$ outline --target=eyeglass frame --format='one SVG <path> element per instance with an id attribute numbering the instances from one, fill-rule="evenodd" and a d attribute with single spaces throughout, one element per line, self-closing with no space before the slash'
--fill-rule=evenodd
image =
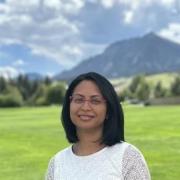
<path id="1" fill-rule="evenodd" d="M 69 96 L 70 102 L 73 102 L 78 105 L 85 105 L 83 104 L 87 101 L 91 106 L 97 106 L 103 104 L 103 102 L 107 102 L 106 101 L 103 97 L 95 95 L 91 97 L 89 98 L 91 99 L 86 99 L 85 96 L 77 94 L 77 95 L 76 94 L 74 95 Z M 73 98 L 76 96 L 80 96 L 78 97 L 81 98 L 82 98 L 82 102 L 80 102 L 78 103 L 73 101 Z M 94 103 L 92 101 L 94 100 L 92 98 L 94 97 L 98 97 L 99 98 L 99 102 L 97 103 L 98 102 Z"/>

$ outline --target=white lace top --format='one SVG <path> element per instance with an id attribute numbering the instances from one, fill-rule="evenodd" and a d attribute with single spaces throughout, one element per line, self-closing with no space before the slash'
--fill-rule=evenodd
<path id="1" fill-rule="evenodd" d="M 147 165 L 143 156 L 141 152 L 137 148 L 130 144 L 123 142 L 110 147 L 106 147 L 99 151 L 93 154 L 86 156 L 78 156 L 74 154 L 72 150 L 72 146 L 69 147 L 59 152 L 50 160 L 48 168 L 45 179 L 48 180 L 150 180 L 150 174 Z"/>

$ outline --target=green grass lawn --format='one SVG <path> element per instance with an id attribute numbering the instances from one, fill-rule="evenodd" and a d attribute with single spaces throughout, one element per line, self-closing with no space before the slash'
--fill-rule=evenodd
<path id="1" fill-rule="evenodd" d="M 58 107 L 45 107 L 41 108 L 24 108 L 0 109 L 0 179 L 7 180 L 37 180 L 44 179 L 44 175 L 46 170 L 49 159 L 58 151 L 69 145 L 66 141 L 63 129 L 60 123 L 60 113 L 61 109 Z M 143 153 L 148 163 L 151 172 L 152 180 L 178 180 L 180 176 L 179 167 L 180 169 L 180 107 L 176 106 L 152 107 L 128 106 L 128 105 L 124 107 L 126 121 L 125 122 L 126 141 L 136 145 Z"/>

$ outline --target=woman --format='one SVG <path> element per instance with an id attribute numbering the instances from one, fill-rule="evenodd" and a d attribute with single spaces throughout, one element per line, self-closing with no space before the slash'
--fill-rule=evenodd
<path id="1" fill-rule="evenodd" d="M 68 141 L 73 144 L 69 147 L 59 152 L 50 160 L 46 177 L 46 180 L 150 180 L 150 176 L 147 165 L 141 152 L 131 144 L 124 142 L 124 118 L 122 108 L 118 100 L 116 92 L 110 82 L 105 78 L 99 74 L 92 72 L 91 72 L 80 75 L 72 81 L 67 90 L 66 93 L 62 111 L 62 122 Z"/>

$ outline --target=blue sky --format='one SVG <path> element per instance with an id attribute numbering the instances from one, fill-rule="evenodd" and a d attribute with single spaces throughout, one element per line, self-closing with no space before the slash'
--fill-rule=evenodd
<path id="1" fill-rule="evenodd" d="M 8 0 L 0 0 L 0 75 L 8 75 L 15 76 L 19 73 L 32 72 L 38 72 L 42 74 L 47 74 L 52 75 L 75 66 L 80 62 L 91 56 L 101 53 L 109 44 L 119 40 L 140 36 L 152 31 L 173 41 L 180 43 L 180 0 L 91 0 Z"/>

